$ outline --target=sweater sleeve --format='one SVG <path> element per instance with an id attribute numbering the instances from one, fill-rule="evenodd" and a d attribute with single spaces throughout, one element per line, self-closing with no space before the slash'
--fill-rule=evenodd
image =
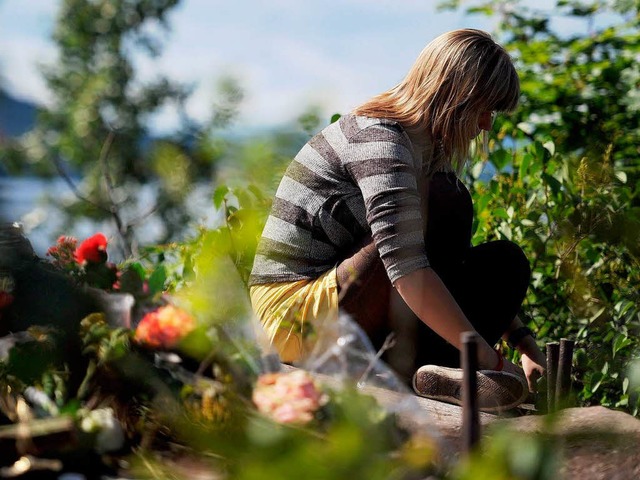
<path id="1" fill-rule="evenodd" d="M 415 270 L 429 266 L 425 248 L 420 200 L 417 183 L 417 173 L 410 141 L 397 126 L 378 124 L 366 128 L 350 139 L 345 158 L 345 167 L 362 192 L 366 211 L 366 217 L 381 258 L 392 283 Z"/>

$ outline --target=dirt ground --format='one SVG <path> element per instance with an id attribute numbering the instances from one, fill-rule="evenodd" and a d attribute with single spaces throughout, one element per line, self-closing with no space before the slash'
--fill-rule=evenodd
<path id="1" fill-rule="evenodd" d="M 552 421 L 547 415 L 499 416 L 481 413 L 480 419 L 483 438 L 491 436 L 494 429 L 505 427 L 521 432 L 544 436 L 560 448 L 561 466 L 559 480 L 640 480 L 640 421 L 629 414 L 600 407 L 562 409 Z M 440 429 L 448 455 L 454 457 L 460 455 L 461 445 L 462 409 L 460 407 L 417 397 L 419 406 L 431 416 Z M 387 394 L 376 394 L 380 401 L 391 401 Z"/>

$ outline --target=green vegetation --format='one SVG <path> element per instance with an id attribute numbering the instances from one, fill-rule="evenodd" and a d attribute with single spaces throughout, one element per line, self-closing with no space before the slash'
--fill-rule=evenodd
<path id="1" fill-rule="evenodd" d="M 640 5 L 629 1 L 559 1 L 552 14 L 522 7 L 515 1 L 466 2 L 447 0 L 441 7 L 455 10 L 465 5 L 471 12 L 496 18 L 495 37 L 511 51 L 521 76 L 522 100 L 517 112 L 499 117 L 489 139 L 488 156 L 479 151 L 466 172 L 476 211 L 474 243 L 495 239 L 509 239 L 521 245 L 531 262 L 533 279 L 522 314 L 538 334 L 539 345 L 565 337 L 577 340 L 573 379 L 576 405 L 602 405 L 640 416 L 640 142 Z M 147 140 L 144 119 L 165 102 L 184 102 L 189 90 L 163 81 L 147 86 L 138 85 L 124 45 L 144 45 L 151 53 L 159 46 L 142 34 L 145 21 L 162 20 L 177 1 L 109 1 L 65 0 L 56 37 L 61 53 L 61 63 L 46 75 L 57 99 L 51 110 L 41 112 L 37 130 L 22 143 L 0 152 L 0 157 L 16 171 L 26 158 L 30 171 L 49 176 L 70 168 L 83 175 L 82 195 L 67 211 L 68 219 L 110 217 L 117 221 L 127 266 L 155 280 L 154 288 L 185 296 L 195 312 L 205 312 L 210 324 L 246 314 L 242 297 L 259 235 L 280 173 L 304 138 L 322 124 L 312 110 L 300 117 L 301 134 L 278 134 L 234 143 L 223 140 L 220 131 L 231 119 L 243 95 L 232 80 L 221 83 L 221 100 L 209 122 L 198 126 L 188 123 L 171 138 Z M 373 424 L 342 404 L 332 441 L 323 443 L 307 432 L 280 430 L 265 431 L 259 421 L 234 440 L 237 450 L 222 449 L 231 461 L 227 468 L 238 478 L 280 477 L 318 472 L 317 478 L 337 478 L 335 465 L 344 477 L 395 478 L 380 457 L 389 445 L 362 444 L 363 432 Z M 499 435 L 484 456 L 453 472 L 453 478 L 476 478 L 488 468 L 499 478 L 554 478 L 557 453 L 534 440 L 507 438 Z M 146 215 L 135 201 L 139 187 L 152 183 L 159 187 L 153 215 L 161 219 L 167 233 L 160 243 L 135 248 L 137 221 Z M 189 191 L 200 181 L 210 183 L 211 209 L 217 211 L 221 222 L 213 228 L 198 225 L 185 208 Z M 201 428 L 182 440 L 197 452 L 208 442 L 222 442 L 218 433 Z M 144 476 L 157 476 L 160 466 L 141 455 L 134 467 Z M 59 379 L 47 377 L 47 391 L 53 399 L 66 395 Z M 227 281 L 233 264 L 238 274 L 235 288 L 220 292 L 221 278 Z M 121 342 L 123 333 L 117 330 L 112 340 Z M 352 449 L 336 450 L 342 444 L 352 445 Z M 253 458 L 246 453 L 249 447 L 256 449 Z M 579 27 L 564 28 L 564 20 Z M 34 378 L 43 372 L 26 370 Z M 187 428 L 176 420 L 174 429 Z"/>
<path id="2" fill-rule="evenodd" d="M 524 310 L 539 335 L 540 343 L 565 337 L 577 340 L 575 384 L 579 404 L 621 408 L 638 416 L 640 404 L 638 381 L 630 373 L 631 363 L 640 350 L 640 197 L 637 190 L 640 185 L 640 105 L 634 93 L 638 88 L 638 37 L 640 18 L 637 2 L 572 2 L 559 0 L 552 17 L 512 2 L 490 1 L 473 6 L 470 11 L 494 16 L 498 21 L 497 36 L 516 60 L 522 87 L 521 107 L 512 115 L 499 119 L 491 137 L 489 158 L 477 161 L 470 170 L 477 221 L 474 242 L 503 237 L 522 245 L 532 264 L 533 280 Z M 497 172 L 487 180 L 479 180 L 481 169 L 488 160 Z M 578 22 L 577 32 L 567 32 L 562 22 Z M 446 2 L 449 8 L 458 7 L 458 2 Z"/>

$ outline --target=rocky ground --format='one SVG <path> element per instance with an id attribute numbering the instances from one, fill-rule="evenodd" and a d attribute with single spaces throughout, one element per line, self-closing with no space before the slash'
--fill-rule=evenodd
<path id="1" fill-rule="evenodd" d="M 517 410 L 498 415 L 480 413 L 482 441 L 508 429 L 538 438 L 559 453 L 560 464 L 558 480 L 640 480 L 640 420 L 626 413 L 601 407 L 566 408 L 553 415 L 538 414 L 533 405 L 525 405 Z M 415 396 L 415 401 L 406 404 L 406 396 L 385 389 L 365 387 L 364 391 L 376 397 L 380 403 L 396 410 L 399 405 L 412 406 L 421 410 L 428 424 L 434 423 L 441 435 L 443 455 L 453 461 L 462 454 L 462 407 Z M 406 416 L 406 424 L 416 421 L 416 416 L 410 414 Z"/>
<path id="2" fill-rule="evenodd" d="M 519 431 L 534 434 L 546 434 L 558 441 L 562 449 L 563 463 L 561 471 L 564 479 L 589 480 L 627 480 L 640 479 L 640 420 L 620 411 L 615 411 L 602 407 L 589 407 L 587 408 L 573 408 L 562 410 L 552 422 L 548 422 L 547 416 L 527 416 L 497 421 Z"/>
<path id="3" fill-rule="evenodd" d="M 567 408 L 552 416 L 531 414 L 511 417 L 481 414 L 482 438 L 487 439 L 506 428 L 535 436 L 553 444 L 553 448 L 558 448 L 560 455 L 560 480 L 631 480 L 640 479 L 640 421 L 628 414 L 602 407 Z M 443 435 L 447 455 L 460 456 L 461 446 L 462 408 L 456 406 L 419 398 L 418 402 L 434 419 Z"/>

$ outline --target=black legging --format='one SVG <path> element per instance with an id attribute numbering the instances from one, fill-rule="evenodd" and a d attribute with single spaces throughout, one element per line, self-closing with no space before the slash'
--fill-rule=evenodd
<path id="1" fill-rule="evenodd" d="M 509 241 L 495 241 L 471 247 L 473 209 L 470 193 L 454 174 L 436 173 L 428 184 L 428 203 L 423 208 L 428 210 L 425 240 L 427 253 L 431 266 L 440 277 L 477 331 L 492 345 L 498 341 L 520 310 L 530 279 L 530 266 L 520 247 Z M 369 335 L 376 348 L 380 347 L 388 334 L 393 330 L 397 337 L 397 345 L 384 356 L 400 374 L 408 379 L 419 366 L 426 364 L 449 366 L 459 366 L 459 351 L 439 336 L 413 315 L 392 288 L 371 238 L 365 240 L 364 245 L 338 266 L 341 308 L 350 313 Z"/>

